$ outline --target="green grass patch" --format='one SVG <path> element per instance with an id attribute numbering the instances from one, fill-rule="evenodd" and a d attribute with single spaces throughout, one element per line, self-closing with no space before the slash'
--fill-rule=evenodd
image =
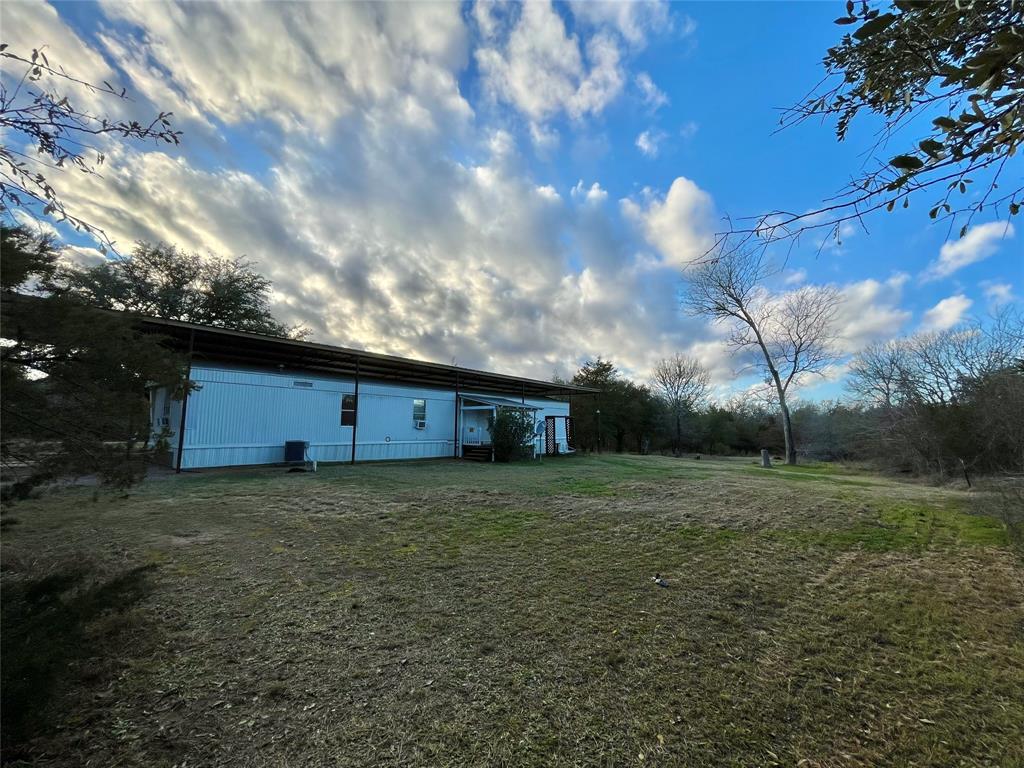
<path id="1" fill-rule="evenodd" d="M 750 536 L 740 531 L 724 527 L 684 526 L 675 531 L 673 538 L 690 544 L 701 545 L 723 545 L 742 540 Z"/>
<path id="2" fill-rule="evenodd" d="M 551 494 L 562 494 L 592 496 L 611 496 L 616 494 L 616 490 L 610 482 L 589 478 L 569 478 L 548 489 Z"/>
<path id="3" fill-rule="evenodd" d="M 511 509 L 474 509 L 453 521 L 455 529 L 450 536 L 457 541 L 461 536 L 470 539 L 494 541 L 512 539 L 523 535 L 545 517 L 542 512 L 533 510 Z"/>
<path id="4" fill-rule="evenodd" d="M 822 529 L 772 530 L 766 534 L 771 538 L 803 546 L 821 546 L 839 549 L 859 548 L 873 552 L 896 551 L 921 551 L 929 549 L 953 549 L 966 546 L 1007 546 L 1008 538 L 1005 524 L 996 518 L 966 513 L 954 508 L 918 503 L 893 502 L 884 505 L 875 520 L 862 522 L 851 528 L 835 530 Z"/>

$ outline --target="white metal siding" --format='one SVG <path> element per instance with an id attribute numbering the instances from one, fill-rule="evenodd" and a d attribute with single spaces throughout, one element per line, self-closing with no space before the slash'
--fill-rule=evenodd
<path id="1" fill-rule="evenodd" d="M 350 461 L 353 427 L 340 425 L 341 394 L 355 392 L 354 379 L 301 372 L 274 371 L 206 364 L 192 366 L 192 380 L 200 386 L 188 396 L 182 468 L 191 468 L 259 464 L 283 462 L 285 441 L 300 440 L 309 442 L 309 458 L 321 461 Z M 356 460 L 388 460 L 454 456 L 455 398 L 454 391 L 361 379 L 358 398 Z M 536 413 L 541 422 L 545 415 L 568 415 L 568 403 L 529 397 L 525 403 L 544 409 Z M 413 399 L 426 399 L 426 429 L 416 429 L 413 417 Z M 177 433 L 180 416 L 180 402 L 172 411 L 171 431 Z M 558 420 L 560 449 L 566 450 L 564 422 Z M 176 451 L 177 437 L 172 438 L 172 449 Z M 502 396 L 519 401 L 513 393 Z M 310 386 L 295 386 L 298 381 Z"/>

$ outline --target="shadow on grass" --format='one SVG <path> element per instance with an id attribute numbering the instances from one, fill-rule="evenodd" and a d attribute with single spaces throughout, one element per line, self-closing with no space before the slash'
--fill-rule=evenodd
<path id="1" fill-rule="evenodd" d="M 123 635 L 130 622 L 125 613 L 151 590 L 149 574 L 156 566 L 148 565 L 132 569 L 106 581 L 100 581 L 83 566 L 71 566 L 33 581 L 6 586 L 2 606 L 3 641 L 0 680 L 2 687 L 2 760 L 4 764 L 26 757 L 29 741 L 48 732 L 54 723 L 49 706 L 77 682 L 69 671 L 76 661 L 94 657 L 104 658 L 104 649 Z M 99 669 L 90 669 L 90 676 L 102 675 L 102 661 Z"/>

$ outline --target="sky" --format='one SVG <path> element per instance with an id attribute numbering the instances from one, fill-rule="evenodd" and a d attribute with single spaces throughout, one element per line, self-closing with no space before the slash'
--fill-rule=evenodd
<path id="1" fill-rule="evenodd" d="M 602 356 L 642 383 L 658 359 L 680 352 L 702 360 L 722 397 L 749 387 L 757 377 L 727 346 L 728 329 L 682 312 L 683 270 L 706 251 L 726 221 L 778 209 L 812 210 L 875 159 L 869 152 L 876 126 L 867 119 L 840 145 L 829 123 L 808 123 L 777 131 L 781 108 L 797 103 L 823 77 L 821 58 L 842 36 L 843 3 L 383 3 L 379 4 L 55 3 L 9 1 L 0 6 L 0 36 L 17 52 L 45 46 L 49 60 L 84 80 L 124 85 L 131 100 L 120 103 L 85 91 L 70 94 L 76 103 L 114 117 L 144 118 L 172 110 L 182 146 L 111 143 L 100 175 L 62 173 L 50 179 L 73 213 L 105 230 L 125 252 L 139 239 L 225 256 L 247 256 L 274 282 L 273 311 L 281 321 L 308 326 L 312 340 L 539 378 L 570 375 L 587 359 Z M 767 288 L 780 293 L 806 285 L 834 285 L 843 299 L 835 327 L 840 352 L 849 356 L 868 344 L 923 330 L 941 330 L 1023 300 L 1024 231 L 988 211 L 960 241 L 946 224 L 930 222 L 923 198 L 916 205 L 845 228 L 840 242 L 810 242 L 772 254 L 779 269 Z M 59 227 L 70 259 L 90 265 L 104 258 L 89 240 Z M 801 392 L 810 399 L 842 395 L 842 362 Z M 1005 173 L 1020 178 L 1020 161 Z"/>

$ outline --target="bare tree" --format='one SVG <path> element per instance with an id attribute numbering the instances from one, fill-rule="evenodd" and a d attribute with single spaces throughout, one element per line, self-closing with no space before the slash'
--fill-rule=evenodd
<path id="1" fill-rule="evenodd" d="M 840 299 L 837 291 L 831 287 L 806 287 L 778 296 L 769 296 L 762 284 L 773 271 L 760 250 L 729 247 L 726 243 L 715 257 L 693 266 L 686 276 L 689 286 L 685 304 L 691 314 L 709 316 L 732 324 L 729 344 L 738 349 L 757 348 L 763 359 L 762 366 L 778 397 L 783 424 L 787 464 L 796 464 L 796 453 L 787 396 L 792 387 L 801 383 L 808 375 L 821 374 L 835 359 L 833 325 Z"/>
<path id="2" fill-rule="evenodd" d="M 710 387 L 710 379 L 708 371 L 697 359 L 677 353 L 671 357 L 660 360 L 655 366 L 652 376 L 652 387 L 667 403 L 675 421 L 675 435 L 673 449 L 676 453 L 680 450 L 682 439 L 682 421 L 685 414 L 692 411 L 707 398 Z"/>
<path id="3" fill-rule="evenodd" d="M 907 350 L 904 343 L 895 340 L 882 343 L 873 343 L 864 348 L 851 362 L 847 382 L 848 389 L 870 404 L 878 405 L 886 409 L 892 409 L 899 399 L 900 393 L 903 388 L 907 367 Z"/>
<path id="4" fill-rule="evenodd" d="M 102 251 L 114 248 L 106 232 L 70 212 L 48 179 L 53 173 L 68 170 L 97 175 L 105 159 L 103 148 L 105 142 L 139 140 L 178 145 L 181 133 L 171 128 L 172 112 L 159 112 L 148 124 L 130 120 L 114 120 L 77 108 L 70 99 L 83 93 L 98 94 L 117 100 L 128 101 L 127 92 L 106 82 L 98 85 L 76 78 L 58 65 L 51 65 L 42 47 L 25 56 L 9 51 L 7 43 L 0 43 L 0 61 L 4 66 L 23 69 L 23 75 L 9 87 L 6 81 L 0 83 L 0 213 L 11 216 L 16 209 L 33 211 L 66 223 L 96 239 Z M 59 86 L 79 92 L 74 97 L 46 86 Z"/>
<path id="5" fill-rule="evenodd" d="M 1024 318 L 1011 308 L 992 316 L 987 324 L 977 320 L 940 332 L 923 333 L 866 348 L 852 360 L 848 389 L 867 404 L 875 407 L 872 440 L 883 459 L 894 465 L 942 474 L 953 471 L 1008 469 L 1019 465 L 1024 453 L 1024 367 Z"/>

